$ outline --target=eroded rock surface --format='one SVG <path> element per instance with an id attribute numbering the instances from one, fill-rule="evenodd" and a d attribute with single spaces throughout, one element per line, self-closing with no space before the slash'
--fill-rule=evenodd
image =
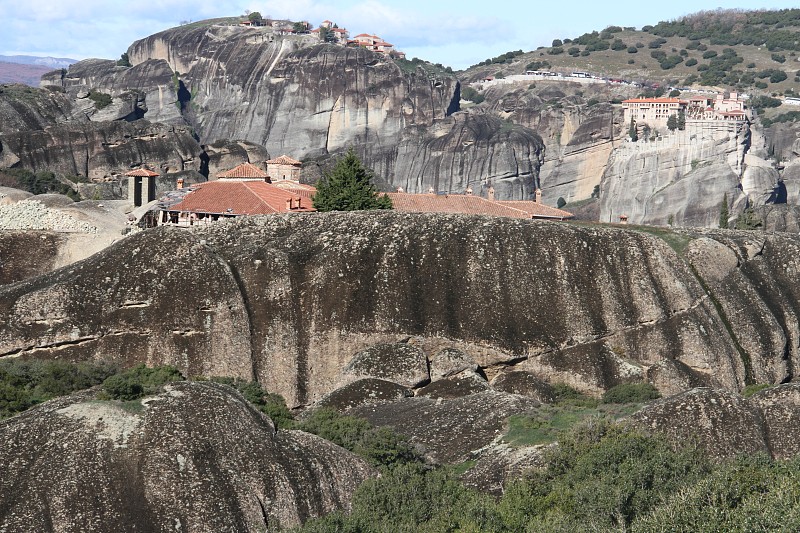
<path id="1" fill-rule="evenodd" d="M 438 379 L 447 373 L 436 359 L 443 348 L 458 348 L 491 380 L 506 370 L 527 371 L 543 381 L 566 383 L 596 396 L 616 384 L 649 379 L 666 394 L 701 385 L 740 391 L 749 382 L 777 383 L 792 379 L 798 363 L 799 241 L 789 234 L 755 236 L 746 232 L 671 233 L 662 238 L 635 230 L 450 215 L 418 215 L 391 213 L 341 213 L 256 217 L 199 229 L 162 228 L 137 234 L 87 260 L 45 276 L 0 289 L 0 354 L 28 357 L 55 357 L 73 360 L 112 359 L 126 366 L 141 362 L 175 365 L 188 375 L 225 375 L 258 380 L 266 389 L 282 394 L 292 406 L 308 405 L 359 376 L 390 380 L 395 368 L 381 369 L 382 374 L 358 373 L 342 382 L 342 373 L 355 354 L 378 344 L 404 343 L 422 351 L 407 387 L 424 384 L 429 360 Z M 693 268 L 667 242 L 682 250 L 692 242 L 693 258 L 708 257 L 726 247 L 737 257 L 737 268 L 711 272 Z"/>
<path id="2" fill-rule="evenodd" d="M 95 400 L 91 391 L 55 400 L 0 423 L 0 528 L 5 531 L 75 532 L 129 530 L 134 525 L 141 531 L 274 531 L 338 509 L 346 509 L 357 486 L 374 472 L 364 461 L 323 439 L 298 431 L 277 431 L 270 420 L 253 409 L 240 395 L 226 386 L 183 382 L 168 386 L 164 393 L 144 399 L 134 405 Z"/>

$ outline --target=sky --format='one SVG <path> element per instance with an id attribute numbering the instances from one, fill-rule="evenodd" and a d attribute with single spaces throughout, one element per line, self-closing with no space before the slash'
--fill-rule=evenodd
<path id="1" fill-rule="evenodd" d="M 316 27 L 323 20 L 328 19 L 349 30 L 351 35 L 373 32 L 392 43 L 410 58 L 415 57 L 461 69 L 511 50 L 529 51 L 550 44 L 554 38 L 571 38 L 612 25 L 641 27 L 699 11 L 721 8 L 776 9 L 796 7 L 796 1 L 770 0 L 731 1 L 679 0 L 658 3 L 639 0 L 594 1 L 522 0 L 281 0 L 272 1 L 164 0 L 153 1 L 60 0 L 0 0 L 0 54 L 64 57 L 78 59 L 93 57 L 117 59 L 133 41 L 174 26 L 183 21 L 196 21 L 208 18 L 243 15 L 248 9 L 276 19 L 308 20 Z"/>

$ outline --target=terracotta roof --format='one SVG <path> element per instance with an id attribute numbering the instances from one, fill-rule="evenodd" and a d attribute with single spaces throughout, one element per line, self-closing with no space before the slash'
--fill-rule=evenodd
<path id="1" fill-rule="evenodd" d="M 219 178 L 238 178 L 265 179 L 268 177 L 267 173 L 263 170 L 250 163 L 243 163 L 226 172 L 224 172 L 218 175 Z"/>
<path id="2" fill-rule="evenodd" d="M 266 161 L 267 164 L 289 165 L 293 165 L 298 166 L 303 164 L 299 161 L 295 160 L 290 157 L 286 155 L 279 156 L 280 157 Z"/>
<path id="3" fill-rule="evenodd" d="M 310 185 L 298 183 L 298 182 L 290 180 L 280 180 L 272 183 L 272 185 L 279 188 L 290 192 L 295 195 L 311 199 L 316 193 L 316 188 Z"/>
<path id="4" fill-rule="evenodd" d="M 682 100 L 675 98 L 638 98 L 634 99 L 623 100 L 623 103 L 670 103 L 679 104 L 683 102 Z"/>
<path id="5" fill-rule="evenodd" d="M 572 218 L 573 214 L 530 201 L 504 202 L 491 201 L 478 196 L 453 194 L 447 195 L 395 193 L 386 194 L 391 198 L 395 210 L 403 212 L 458 213 L 497 216 L 515 218 Z"/>
<path id="6" fill-rule="evenodd" d="M 556 208 L 532 201 L 496 201 L 500 204 L 527 212 L 534 218 L 545 218 L 566 219 L 570 219 L 574 217 L 572 213 Z"/>
<path id="7" fill-rule="evenodd" d="M 287 191 L 268 183 L 259 181 L 229 181 L 219 180 L 200 184 L 186 195 L 182 201 L 169 207 L 170 211 L 233 215 L 254 215 L 290 212 L 306 212 L 315 211 L 308 199 L 301 200 L 301 209 L 286 209 L 286 200 L 295 199 L 304 195 L 297 194 Z"/>
<path id="8" fill-rule="evenodd" d="M 125 176 L 134 177 L 156 177 L 160 175 L 146 168 L 139 168 L 126 173 Z"/>

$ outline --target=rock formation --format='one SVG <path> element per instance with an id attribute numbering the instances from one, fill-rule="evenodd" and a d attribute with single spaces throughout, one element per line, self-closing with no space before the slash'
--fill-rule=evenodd
<path id="1" fill-rule="evenodd" d="M 358 377 L 387 379 L 387 375 L 345 372 L 354 355 L 369 346 L 411 338 L 430 362 L 445 348 L 459 349 L 492 381 L 504 370 L 528 371 L 542 381 L 567 383 L 595 395 L 619 383 L 649 379 L 666 393 L 700 385 L 739 390 L 751 382 L 779 383 L 793 379 L 799 360 L 800 330 L 796 318 L 800 291 L 797 277 L 800 242 L 790 235 L 757 235 L 749 232 L 667 233 L 663 239 L 640 231 L 464 216 L 414 215 L 389 212 L 258 217 L 195 230 L 162 228 L 134 235 L 82 262 L 53 273 L 0 289 L 0 355 L 56 357 L 67 360 L 112 359 L 125 365 L 173 363 L 188 375 L 227 375 L 258 380 L 268 390 L 282 394 L 292 406 L 309 404 Z"/>
<path id="2" fill-rule="evenodd" d="M 338 509 L 347 509 L 356 486 L 375 473 L 363 460 L 321 438 L 298 431 L 277 431 L 269 419 L 255 410 L 233 389 L 216 384 L 181 382 L 167 386 L 165 392 L 131 403 L 98 400 L 91 391 L 51 401 L 0 424 L 0 531 L 74 532 L 139 530 L 144 531 L 276 531 Z"/>
<path id="3" fill-rule="evenodd" d="M 188 128 L 149 123 L 145 121 L 130 122 L 70 123 L 48 127 L 41 130 L 8 133 L 0 136 L 0 167 L 22 166 L 33 171 L 47 170 L 71 176 L 79 175 L 98 180 L 121 175 L 135 165 L 147 164 L 166 172 L 173 172 L 199 168 L 200 147 Z"/>
<path id="4" fill-rule="evenodd" d="M 601 221 L 616 222 L 620 215 L 626 215 L 630 223 L 645 224 L 672 224 L 683 226 L 717 227 L 720 213 L 719 205 L 726 194 L 731 207 L 730 211 L 732 218 L 748 205 L 762 205 L 769 200 L 774 201 L 780 186 L 778 172 L 766 161 L 757 141 L 758 134 L 746 124 L 740 127 L 718 122 L 688 122 L 685 131 L 674 131 L 654 141 L 641 139 L 635 143 L 625 143 L 614 151 L 601 186 Z"/>
<path id="5" fill-rule="evenodd" d="M 797 384 L 785 384 L 756 393 L 752 398 L 746 399 L 726 391 L 698 388 L 665 399 L 645 407 L 631 418 L 634 424 L 645 429 L 658 432 L 677 442 L 694 441 L 713 457 L 730 458 L 745 454 L 764 453 L 779 459 L 795 457 L 800 449 L 798 445 L 798 422 L 797 407 L 800 400 L 800 391 Z"/>
<path id="6" fill-rule="evenodd" d="M 401 186 L 409 192 L 426 192 L 432 186 L 441 192 L 458 192 L 492 182 L 498 199 L 529 199 L 536 185 L 543 156 L 542 141 L 532 130 L 491 117 L 459 112 L 459 85 L 454 77 L 415 67 L 410 70 L 365 49 L 320 44 L 311 36 L 278 36 L 269 28 L 247 28 L 210 21 L 204 24 L 175 28 L 137 41 L 127 50 L 133 67 L 123 68 L 110 61 L 88 60 L 73 65 L 65 75 L 59 71 L 44 79 L 43 84 L 60 86 L 81 105 L 93 89 L 113 96 L 112 106 L 105 112 L 86 111 L 92 120 L 132 119 L 141 116 L 151 121 L 191 124 L 203 143 L 212 145 L 221 140 L 240 140 L 262 146 L 272 155 L 287 153 L 307 163 L 310 181 L 319 175 L 315 165 L 353 145 L 368 167 L 374 168 L 386 190 Z"/>

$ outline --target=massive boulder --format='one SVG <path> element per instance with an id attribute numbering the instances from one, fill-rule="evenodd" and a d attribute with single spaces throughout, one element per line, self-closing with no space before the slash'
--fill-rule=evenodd
<path id="1" fill-rule="evenodd" d="M 697 384 L 740 391 L 747 383 L 790 381 L 800 359 L 797 314 L 800 290 L 797 278 L 800 241 L 791 235 L 766 235 L 755 242 L 750 232 L 666 233 L 663 238 L 635 230 L 456 215 L 422 215 L 372 212 L 255 217 L 193 230 L 165 227 L 136 234 L 82 262 L 41 277 L 0 288 L 0 354 L 27 357 L 56 357 L 69 360 L 110 359 L 125 365 L 170 363 L 189 375 L 226 375 L 259 380 L 267 389 L 284 395 L 292 406 L 310 404 L 342 385 L 341 374 L 356 352 L 377 344 L 403 341 L 420 346 L 428 362 L 445 347 L 461 349 L 491 379 L 511 365 L 551 382 L 565 382 L 595 395 L 615 385 L 653 376 L 666 393 Z M 719 281 L 720 272 L 694 271 L 670 245 L 681 251 L 699 236 L 730 247 L 741 264 Z"/>
<path id="2" fill-rule="evenodd" d="M 85 392 L 50 402 L 0 423 L 0 531 L 76 532 L 137 530 L 142 531 L 277 531 L 338 509 L 348 509 L 354 489 L 374 472 L 364 461 L 327 441 L 299 431 L 277 431 L 269 419 L 256 411 L 234 390 L 221 385 L 182 382 L 167 386 L 163 393 L 132 403 L 96 400 L 96 392 Z"/>

